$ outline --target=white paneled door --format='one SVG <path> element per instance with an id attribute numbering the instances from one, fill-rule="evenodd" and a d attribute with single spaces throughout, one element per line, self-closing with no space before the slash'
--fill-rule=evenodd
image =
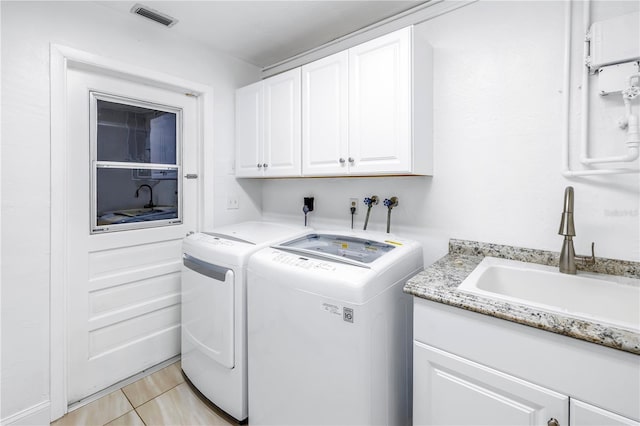
<path id="1" fill-rule="evenodd" d="M 84 70 L 68 69 L 67 90 L 69 165 L 66 178 L 68 195 L 66 256 L 67 292 L 67 401 L 72 403 L 180 353 L 180 291 L 181 241 L 185 233 L 196 228 L 198 180 L 184 175 L 197 173 L 198 142 L 197 98 L 181 93 Z M 169 157 L 170 168 L 148 169 L 149 163 L 164 162 L 157 149 L 164 141 L 152 135 L 154 126 L 136 111 L 171 111 L 175 114 L 177 140 L 174 152 L 166 148 L 160 153 Z M 103 168 L 96 168 L 95 126 L 90 117 L 107 127 L 113 139 L 106 148 L 97 148 L 98 156 L 117 161 L 101 163 Z M 110 101 L 111 109 L 103 115 L 95 108 L 95 93 Z M 119 111 L 117 105 L 119 100 L 132 104 Z M 140 163 L 137 170 L 126 169 L 130 165 L 117 163 Z M 146 223 L 136 228 L 137 219 Z M 154 217 L 162 218 L 155 227 Z M 127 226 L 113 226 L 123 221 Z"/>

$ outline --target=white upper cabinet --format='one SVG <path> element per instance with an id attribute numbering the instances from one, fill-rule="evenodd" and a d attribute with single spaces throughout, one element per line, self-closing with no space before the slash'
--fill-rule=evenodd
<path id="1" fill-rule="evenodd" d="M 255 113 L 253 106 L 257 98 L 250 90 L 254 85 L 239 89 L 237 97 L 237 158 L 236 175 L 241 177 L 300 176 L 395 175 L 431 175 L 433 171 L 432 139 L 432 51 L 429 44 L 415 36 L 413 27 L 408 27 L 268 79 L 260 83 L 263 106 L 263 153 L 259 155 L 256 148 L 254 124 L 260 125 L 260 117 L 244 116 Z M 296 71 L 298 75 L 297 87 L 293 76 Z M 296 111 L 302 122 L 295 121 Z M 298 91 L 298 104 L 296 104 L 296 86 Z M 293 136 L 302 134 L 298 140 Z"/>
<path id="2" fill-rule="evenodd" d="M 236 90 L 236 117 L 235 136 L 236 176 L 249 177 L 259 177 L 263 176 L 263 143 L 264 138 L 263 131 L 263 98 L 262 81 Z"/>
<path id="3" fill-rule="evenodd" d="M 263 81 L 264 89 L 264 160 L 263 169 L 265 177 L 300 176 L 301 172 L 301 95 L 300 91 L 301 81 L 301 72 L 299 68 L 275 76 Z"/>
<path id="4" fill-rule="evenodd" d="M 301 175 L 301 107 L 300 84 L 301 72 L 298 68 L 237 90 L 236 95 L 236 177 L 284 177 Z"/>
<path id="5" fill-rule="evenodd" d="M 348 162 L 349 157 L 348 134 L 348 52 L 344 51 L 319 60 L 302 67 L 302 126 L 303 130 L 302 145 L 302 174 L 315 176 L 348 174 L 349 169 Z"/>
<path id="6" fill-rule="evenodd" d="M 312 176 L 325 175 L 339 175 L 432 174 L 432 55 L 430 46 L 413 35 L 413 27 L 407 27 L 304 66 L 303 73 L 303 174 Z"/>
<path id="7" fill-rule="evenodd" d="M 411 60 L 412 33 L 411 28 L 406 28 L 349 49 L 349 135 L 350 155 L 353 160 L 350 172 L 358 174 L 387 173 L 412 173 L 412 127 L 411 103 L 412 75 Z"/>

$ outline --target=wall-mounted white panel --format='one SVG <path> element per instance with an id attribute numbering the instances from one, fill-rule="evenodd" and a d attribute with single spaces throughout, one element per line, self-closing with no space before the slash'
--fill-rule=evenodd
<path id="1" fill-rule="evenodd" d="M 593 23 L 591 27 L 591 37 L 590 50 L 591 60 L 591 68 L 596 69 L 602 66 L 640 60 L 640 12 L 636 12 L 619 16 L 609 19 Z"/>

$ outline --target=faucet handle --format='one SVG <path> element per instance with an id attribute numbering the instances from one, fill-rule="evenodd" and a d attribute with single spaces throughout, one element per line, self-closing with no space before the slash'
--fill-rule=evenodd
<path id="1" fill-rule="evenodd" d="M 592 242 L 591 247 L 591 256 L 580 256 L 576 255 L 575 258 L 581 260 L 583 264 L 588 265 L 594 265 L 596 262 L 594 247 L 596 242 Z"/>

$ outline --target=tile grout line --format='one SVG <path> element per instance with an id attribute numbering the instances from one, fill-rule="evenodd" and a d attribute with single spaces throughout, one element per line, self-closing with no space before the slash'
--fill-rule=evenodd
<path id="1" fill-rule="evenodd" d="M 133 410 L 129 410 L 122 414 L 110 419 L 104 423 L 103 422 L 103 426 L 104 426 L 127 414 Z M 132 408 L 133 408 L 133 406 L 124 392 L 123 390 L 122 392 L 122 388 L 112 392 L 113 393 L 120 391 L 122 394 L 129 403 Z M 100 399 L 96 400 L 97 401 Z"/>
<path id="2" fill-rule="evenodd" d="M 139 414 L 137 412 L 133 402 L 131 400 L 123 389 L 127 386 L 123 386 L 123 387 L 119 389 L 123 394 L 132 407 L 132 409 L 121 416 L 120 416 L 115 419 L 111 420 L 112 421 L 116 420 L 117 418 L 122 417 L 133 411 L 135 414 L 143 423 L 146 426 L 146 424 Z M 105 425 L 109 423 L 108 421 Z"/>
<path id="3" fill-rule="evenodd" d="M 142 416 L 137 410 L 144 405 L 145 405 L 150 402 L 155 400 L 161 396 L 169 392 L 179 386 L 181 384 L 186 382 L 184 380 L 181 382 L 161 393 L 139 405 L 138 407 L 134 407 L 133 412 L 134 410 L 136 414 L 142 421 L 146 426 L 146 424 Z"/>
<path id="4" fill-rule="evenodd" d="M 141 403 L 138 407 L 134 406 L 134 402 L 130 399 L 124 391 L 124 387 L 126 387 L 126 385 L 116 391 L 120 391 L 129 403 L 131 405 L 132 409 L 128 411 L 123 414 L 112 419 L 105 423 L 103 426 L 133 411 L 137 417 L 141 420 L 144 425 L 146 426 L 146 423 L 137 409 L 138 408 L 152 401 L 183 383 L 185 383 L 184 379 L 179 383 L 163 392 L 148 400 Z M 149 377 L 156 373 L 152 373 L 144 378 Z M 139 380 L 143 380 L 143 378 Z"/>

